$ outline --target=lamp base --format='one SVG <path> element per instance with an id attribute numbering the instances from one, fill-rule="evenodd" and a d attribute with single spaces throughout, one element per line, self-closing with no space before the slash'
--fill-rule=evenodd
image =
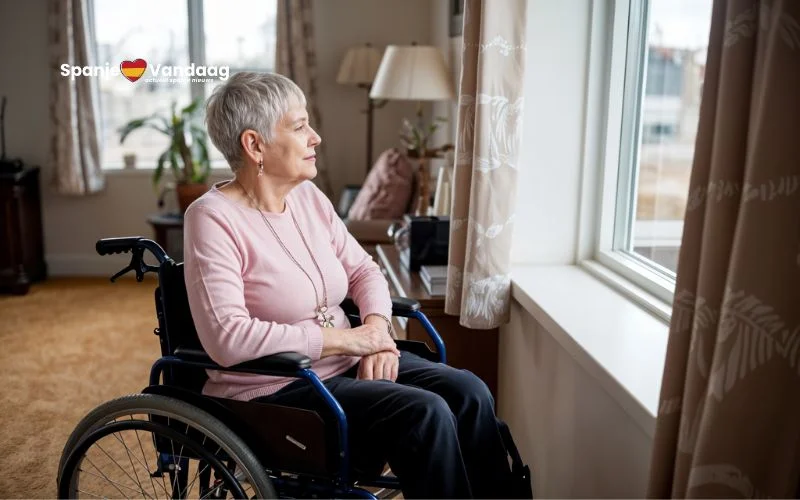
<path id="1" fill-rule="evenodd" d="M 421 216 L 427 216 L 429 211 L 430 203 L 430 172 L 428 160 L 424 156 L 417 159 L 418 164 L 417 173 L 417 180 L 418 186 L 417 193 L 417 197 L 414 210 L 414 215 Z"/>

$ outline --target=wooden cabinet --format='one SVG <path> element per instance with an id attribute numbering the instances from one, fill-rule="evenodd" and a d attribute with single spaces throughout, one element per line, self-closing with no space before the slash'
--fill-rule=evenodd
<path id="1" fill-rule="evenodd" d="M 30 283 L 46 278 L 46 264 L 44 258 L 43 233 L 39 176 L 39 167 L 28 167 L 19 172 L 13 173 L 0 172 L 0 237 L 0 290 L 17 294 L 24 294 L 28 292 Z"/>
<path id="2" fill-rule="evenodd" d="M 153 229 L 155 241 L 164 249 L 168 256 L 177 262 L 183 262 L 183 216 L 180 214 L 155 214 L 148 216 L 147 221 Z"/>
<path id="3" fill-rule="evenodd" d="M 428 293 L 417 272 L 410 271 L 401 265 L 398 251 L 391 245 L 376 245 L 374 252 L 377 261 L 388 281 L 393 295 L 415 299 L 420 302 L 423 311 L 444 340 L 447 351 L 447 361 L 449 365 L 471 371 L 485 382 L 497 401 L 498 369 L 498 329 L 484 330 L 469 329 L 459 324 L 457 316 L 444 314 L 444 296 L 432 296 Z M 414 319 L 400 325 L 408 340 L 425 341 L 431 349 L 435 349 L 422 325 Z"/>

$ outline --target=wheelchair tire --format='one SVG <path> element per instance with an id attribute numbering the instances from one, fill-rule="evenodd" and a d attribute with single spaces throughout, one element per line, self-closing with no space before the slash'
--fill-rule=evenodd
<path id="1" fill-rule="evenodd" d="M 202 433 L 209 439 L 215 441 L 219 451 L 224 451 L 225 455 L 236 462 L 236 481 L 243 477 L 250 485 L 256 498 L 278 498 L 269 476 L 255 455 L 242 439 L 216 418 L 203 410 L 178 399 L 152 394 L 133 394 L 107 402 L 97 407 L 84 417 L 72 433 L 64 446 L 58 469 L 58 497 L 77 498 L 77 479 L 74 474 L 83 458 L 72 457 L 73 453 L 88 446 L 87 440 L 102 433 L 103 429 L 111 430 L 111 426 L 132 422 L 140 422 L 156 427 L 151 418 L 133 421 L 133 415 L 142 415 L 168 417 L 187 425 L 187 436 L 190 428 Z M 205 439 L 202 444 L 194 444 L 203 450 L 207 447 Z M 71 470 L 64 470 L 68 465 Z"/>

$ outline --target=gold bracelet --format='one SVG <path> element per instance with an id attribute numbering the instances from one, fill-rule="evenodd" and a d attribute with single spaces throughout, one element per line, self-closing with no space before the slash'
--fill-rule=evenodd
<path id="1" fill-rule="evenodd" d="M 364 318 L 365 321 L 369 316 L 370 316 L 374 315 L 379 317 L 386 321 L 388 329 L 388 332 L 393 339 L 396 338 L 394 332 L 394 331 L 391 320 L 385 316 L 379 313 L 373 313 L 375 312 L 367 314 Z"/>

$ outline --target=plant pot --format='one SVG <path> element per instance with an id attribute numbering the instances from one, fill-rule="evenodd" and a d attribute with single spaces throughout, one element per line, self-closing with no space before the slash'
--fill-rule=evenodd
<path id="1" fill-rule="evenodd" d="M 206 183 L 178 183 L 176 186 L 176 192 L 178 201 L 178 205 L 181 213 L 184 213 L 190 204 L 209 190 Z"/>
<path id="2" fill-rule="evenodd" d="M 136 167 L 136 154 L 131 153 L 123 155 L 124 165 L 125 169 L 135 169 Z"/>

